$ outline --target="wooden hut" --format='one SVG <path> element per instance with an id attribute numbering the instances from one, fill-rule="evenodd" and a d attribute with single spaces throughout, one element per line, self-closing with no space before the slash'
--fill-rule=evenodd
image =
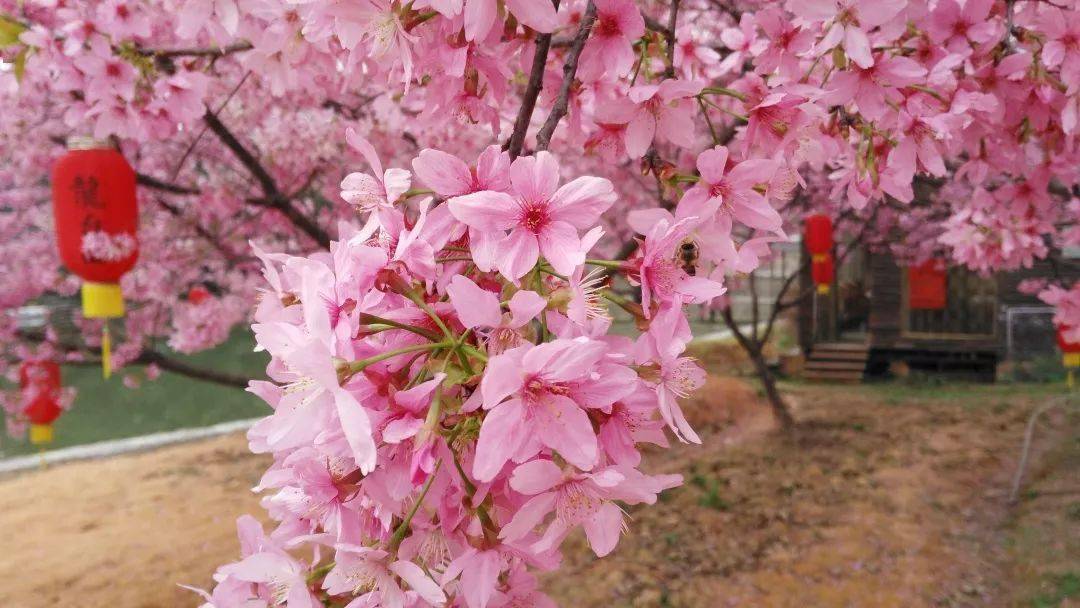
<path id="1" fill-rule="evenodd" d="M 1051 322 L 1052 310 L 1036 298 L 1018 291 L 1020 281 L 1032 278 L 1061 278 L 1068 282 L 1080 278 L 1080 260 L 1041 261 L 1030 268 L 986 277 L 954 266 L 944 271 L 944 300 L 931 307 L 913 305 L 910 270 L 899 266 L 892 255 L 856 251 L 837 273 L 836 282 L 828 295 L 817 295 L 801 307 L 799 317 L 800 341 L 807 356 L 806 378 L 837 381 L 858 381 L 865 377 L 912 370 L 965 373 L 990 382 L 994 379 L 998 363 L 1008 358 L 1027 358 L 1054 354 L 1054 332 Z"/>

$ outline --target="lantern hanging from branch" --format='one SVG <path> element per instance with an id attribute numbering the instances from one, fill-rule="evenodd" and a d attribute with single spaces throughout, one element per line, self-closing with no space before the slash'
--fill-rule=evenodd
<path id="1" fill-rule="evenodd" d="M 813 281 L 817 287 L 817 293 L 823 295 L 829 294 L 833 282 L 835 278 L 835 267 L 833 257 L 831 253 L 815 255 L 812 259 L 811 273 Z"/>
<path id="2" fill-rule="evenodd" d="M 813 256 L 817 256 L 831 253 L 834 245 L 832 220 L 827 216 L 820 214 L 815 214 L 807 217 L 805 221 L 805 232 L 804 239 L 808 252 Z"/>
<path id="3" fill-rule="evenodd" d="M 124 306 L 119 282 L 122 276 L 133 267 L 138 255 L 137 229 L 136 178 L 134 171 L 119 152 L 107 142 L 86 138 L 71 138 L 68 143 L 68 151 L 54 166 L 52 176 L 54 214 L 60 257 L 69 270 L 83 279 L 82 292 L 83 315 L 88 318 L 104 319 L 102 342 L 103 373 L 107 379 L 110 374 L 110 342 L 108 319 L 124 316 Z"/>
<path id="4" fill-rule="evenodd" d="M 817 287 L 817 293 L 824 295 L 828 294 L 835 276 L 835 263 L 832 252 L 834 245 L 832 220 L 827 216 L 822 214 L 814 214 L 806 217 L 805 222 L 804 242 L 808 252 L 811 256 L 812 268 L 812 278 Z"/>
<path id="5" fill-rule="evenodd" d="M 945 308 L 947 303 L 947 274 L 944 261 L 932 259 L 919 265 L 908 268 L 908 293 L 909 309 L 916 310 L 941 310 Z"/>
<path id="6" fill-rule="evenodd" d="M 62 411 L 60 404 L 61 372 L 58 364 L 53 361 L 25 361 L 19 369 L 20 390 L 23 401 L 23 413 L 31 423 L 29 437 L 32 444 L 39 445 L 52 442 L 54 434 L 52 424 L 60 415 Z"/>
<path id="7" fill-rule="evenodd" d="M 1062 325 L 1057 327 L 1056 337 L 1058 345 L 1063 354 L 1063 363 L 1067 370 L 1067 381 L 1070 389 L 1074 387 L 1075 381 L 1075 370 L 1080 367 L 1080 341 L 1072 341 L 1065 336 L 1071 331 L 1070 327 Z"/>

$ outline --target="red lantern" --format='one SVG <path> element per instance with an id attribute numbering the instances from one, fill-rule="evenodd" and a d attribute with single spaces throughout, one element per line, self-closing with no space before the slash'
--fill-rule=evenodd
<path id="1" fill-rule="evenodd" d="M 908 268 L 909 309 L 916 310 L 940 310 L 946 308 L 947 296 L 947 276 L 944 261 L 931 259 L 918 266 Z"/>
<path id="2" fill-rule="evenodd" d="M 835 267 L 833 258 L 831 254 L 821 254 L 813 256 L 812 261 L 811 273 L 813 281 L 816 285 L 818 294 L 827 295 L 835 278 Z"/>
<path id="3" fill-rule="evenodd" d="M 211 298 L 211 294 L 203 285 L 196 285 L 191 287 L 187 295 L 187 300 L 196 306 L 201 304 Z"/>
<path id="4" fill-rule="evenodd" d="M 834 243 L 832 221 L 828 216 L 820 214 L 809 215 L 805 220 L 805 234 L 804 238 L 807 250 L 812 256 L 831 254 Z"/>
<path id="5" fill-rule="evenodd" d="M 59 365 L 52 361 L 27 361 L 20 368 L 20 387 L 24 401 L 23 414 L 31 421 L 30 434 L 30 441 L 35 444 L 50 443 L 53 438 L 52 424 L 62 413 L 58 398 L 61 385 L 61 373 Z"/>
<path id="6" fill-rule="evenodd" d="M 54 166 L 52 176 L 54 215 L 60 257 L 69 270 L 83 279 L 82 294 L 83 313 L 88 318 L 114 318 L 124 316 L 124 307 L 119 282 L 122 275 L 132 268 L 138 256 L 137 230 L 136 175 L 121 154 L 106 142 L 84 138 L 72 138 L 68 143 L 69 150 Z M 105 377 L 109 376 L 110 342 L 106 323 L 102 341 L 102 355 Z"/>

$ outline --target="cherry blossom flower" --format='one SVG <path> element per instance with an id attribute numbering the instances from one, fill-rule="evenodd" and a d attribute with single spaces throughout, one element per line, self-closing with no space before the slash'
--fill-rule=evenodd
<path id="1" fill-rule="evenodd" d="M 559 165 L 552 155 L 542 151 L 535 157 L 522 157 L 513 162 L 510 169 L 512 194 L 494 191 L 485 191 L 458 197 L 449 202 L 450 210 L 457 219 L 477 230 L 490 235 L 510 229 L 510 234 L 495 244 L 495 259 L 501 273 L 509 279 L 519 279 L 535 266 L 541 253 L 557 272 L 569 275 L 584 259 L 584 253 L 577 233 L 578 229 L 589 227 L 614 202 L 613 187 L 608 180 L 596 178 L 579 178 L 559 188 Z"/>

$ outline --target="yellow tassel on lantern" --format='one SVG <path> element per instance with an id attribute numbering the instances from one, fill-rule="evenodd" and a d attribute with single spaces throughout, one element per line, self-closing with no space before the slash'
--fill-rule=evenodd
<path id="1" fill-rule="evenodd" d="M 53 436 L 54 438 L 53 428 L 51 425 L 47 425 L 31 424 L 29 432 L 29 438 L 31 443 L 35 445 L 39 445 L 53 442 Z"/>
<path id="2" fill-rule="evenodd" d="M 81 287 L 83 311 L 85 318 L 97 318 L 106 319 L 103 329 L 101 345 L 103 378 L 108 379 L 111 375 L 111 338 L 109 331 L 107 319 L 123 317 L 125 311 L 121 288 L 118 284 L 106 283 L 85 282 Z"/>
<path id="3" fill-rule="evenodd" d="M 828 295 L 830 291 L 830 285 L 823 283 L 817 285 L 817 293 L 821 295 Z"/>
<path id="4" fill-rule="evenodd" d="M 1075 368 L 1080 367 L 1080 353 L 1065 353 L 1063 359 L 1063 363 L 1065 367 L 1070 368 Z"/>
<path id="5" fill-rule="evenodd" d="M 109 331 L 108 322 L 106 321 L 103 329 L 101 345 L 103 378 L 108 380 L 111 376 L 111 336 Z"/>

